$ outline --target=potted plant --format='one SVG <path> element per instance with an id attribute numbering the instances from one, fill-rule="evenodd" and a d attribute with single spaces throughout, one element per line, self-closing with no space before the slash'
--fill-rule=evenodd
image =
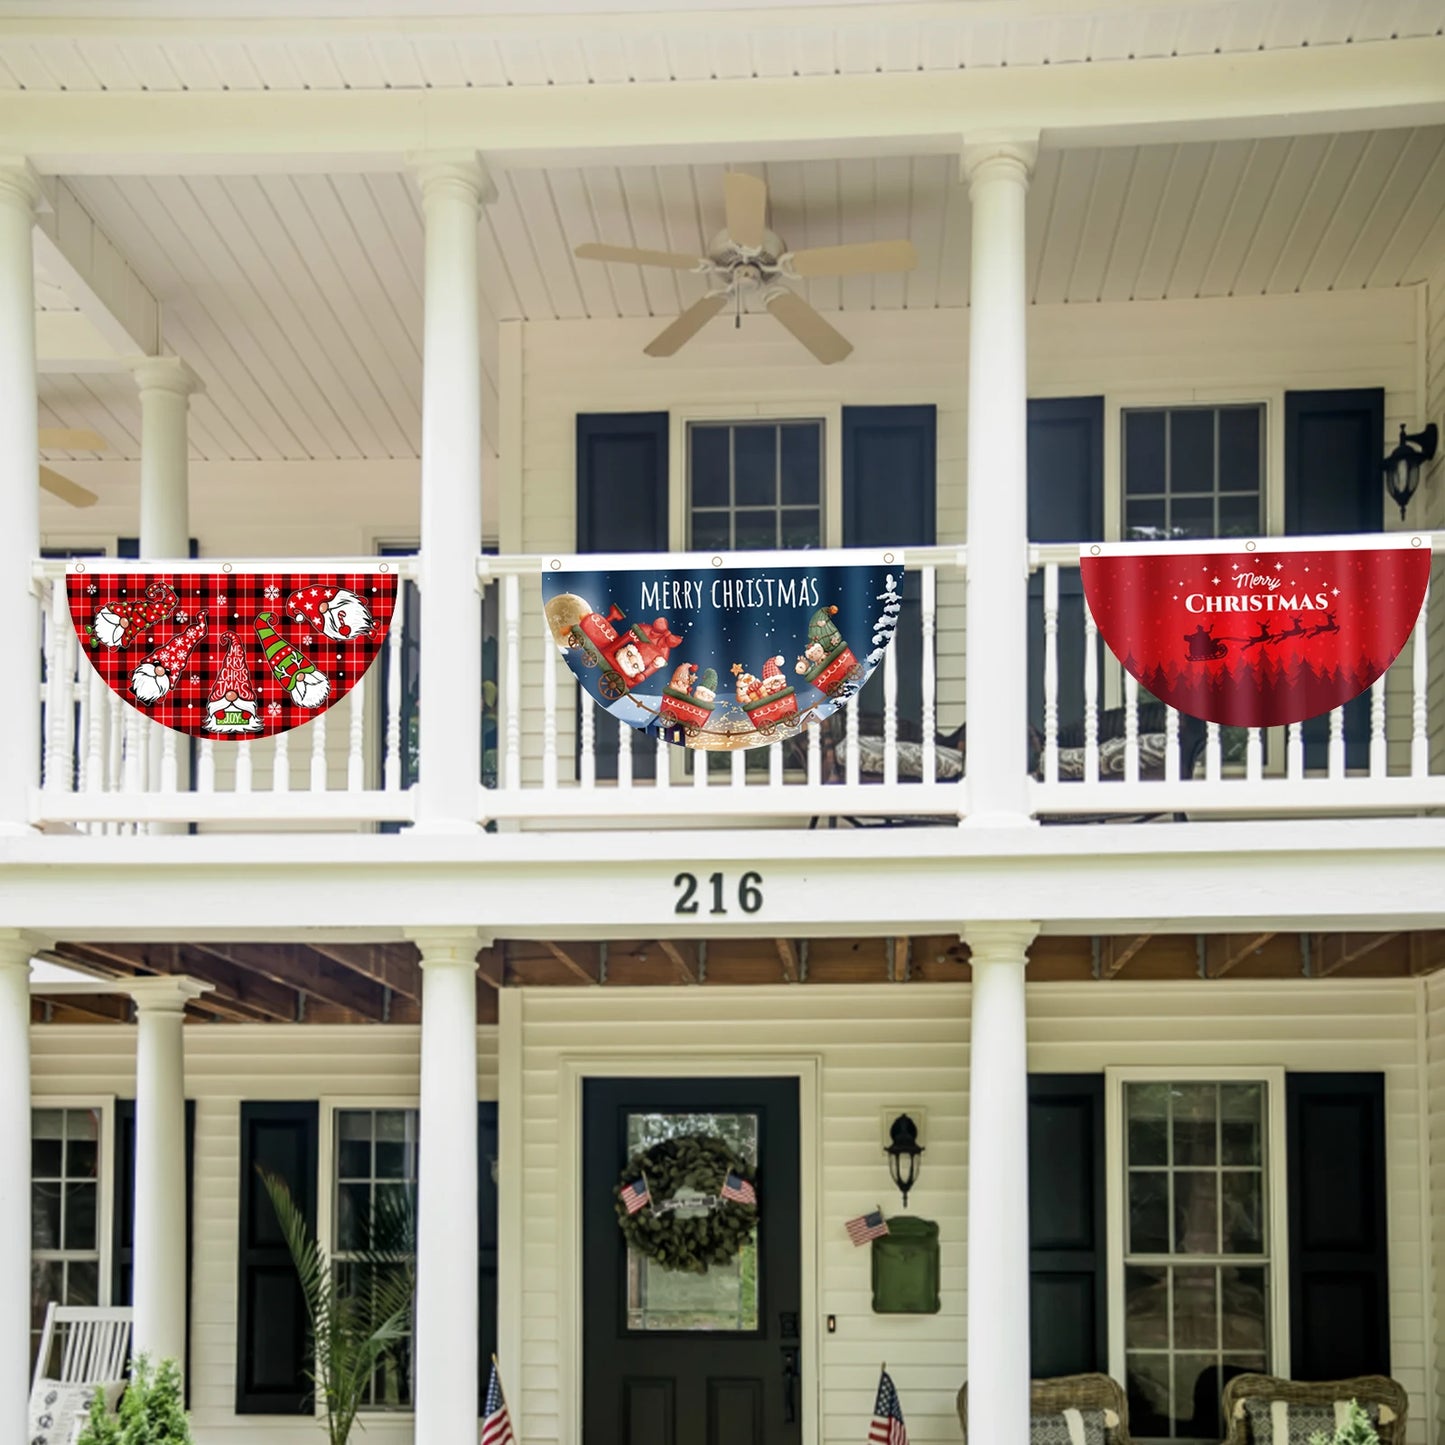
<path id="1" fill-rule="evenodd" d="M 107 1410 L 104 1389 L 97 1388 L 87 1417 L 75 1445 L 193 1445 L 185 1409 L 182 1378 L 176 1360 L 166 1358 L 153 1368 L 147 1356 L 141 1355 L 132 1362 L 130 1379 L 115 1416 Z"/>

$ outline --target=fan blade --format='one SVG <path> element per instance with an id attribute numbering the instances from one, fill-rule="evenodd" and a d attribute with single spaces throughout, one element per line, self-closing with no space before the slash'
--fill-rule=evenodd
<path id="1" fill-rule="evenodd" d="M 706 297 L 687 309 L 644 348 L 645 354 L 656 357 L 665 357 L 673 355 L 711 319 L 721 311 L 728 301 L 727 294 Z"/>
<path id="2" fill-rule="evenodd" d="M 792 292 L 779 292 L 768 300 L 767 309 L 787 329 L 823 364 L 828 365 L 841 361 L 852 352 L 852 344 L 803 299 Z"/>
<path id="3" fill-rule="evenodd" d="M 42 464 L 39 468 L 39 483 L 41 488 L 73 507 L 84 508 L 94 505 L 98 499 L 97 495 L 77 483 Z"/>
<path id="4" fill-rule="evenodd" d="M 110 445 L 106 439 L 95 431 L 83 428 L 41 427 L 38 433 L 38 444 L 43 449 L 77 452 L 101 452 L 110 450 Z"/>
<path id="5" fill-rule="evenodd" d="M 733 242 L 741 248 L 756 249 L 762 247 L 767 199 L 767 186 L 762 179 L 740 172 L 731 172 L 724 176 L 725 215 L 727 232 Z"/>
<path id="6" fill-rule="evenodd" d="M 917 253 L 912 243 L 906 240 L 853 244 L 807 249 L 794 253 L 790 262 L 792 270 L 800 277 L 837 276 L 871 273 L 902 272 L 914 269 L 917 264 Z"/>
<path id="7" fill-rule="evenodd" d="M 578 258 L 614 262 L 666 267 L 682 270 L 693 270 L 706 263 L 696 257 L 683 254 L 610 245 L 602 243 L 583 243 L 576 247 L 574 253 Z"/>

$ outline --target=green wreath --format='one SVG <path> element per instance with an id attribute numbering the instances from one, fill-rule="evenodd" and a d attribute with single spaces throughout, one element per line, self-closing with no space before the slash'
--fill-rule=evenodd
<path id="1" fill-rule="evenodd" d="M 757 1221 L 757 1207 L 719 1198 L 721 1189 L 729 1171 L 752 1183 L 753 1171 L 719 1136 L 691 1134 L 661 1141 L 630 1159 L 614 1191 L 616 1214 L 628 1246 L 670 1270 L 702 1274 L 712 1265 L 727 1264 L 737 1256 L 751 1236 Z M 683 1189 L 696 1189 L 718 1197 L 715 1206 L 705 1214 L 689 1216 L 657 1208 Z M 622 1197 L 623 1189 L 640 1178 L 645 1178 L 652 1205 L 629 1215 Z"/>

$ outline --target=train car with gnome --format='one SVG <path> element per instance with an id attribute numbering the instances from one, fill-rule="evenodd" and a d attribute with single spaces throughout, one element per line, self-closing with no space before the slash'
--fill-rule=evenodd
<path id="1" fill-rule="evenodd" d="M 833 620 L 839 610 L 835 605 L 817 607 L 809 621 L 807 647 L 795 664 L 795 671 L 809 684 L 830 696 L 846 683 L 861 678 L 862 670 L 853 652 Z"/>
<path id="2" fill-rule="evenodd" d="M 659 616 L 652 622 L 627 623 L 625 614 L 613 604 L 605 615 L 594 611 L 585 614 L 570 628 L 569 641 L 571 646 L 580 649 L 588 666 L 602 669 L 598 691 L 605 699 L 615 699 L 629 693 L 660 671 L 666 664 L 671 648 L 680 644 L 683 638 L 671 633 L 667 619 Z"/>

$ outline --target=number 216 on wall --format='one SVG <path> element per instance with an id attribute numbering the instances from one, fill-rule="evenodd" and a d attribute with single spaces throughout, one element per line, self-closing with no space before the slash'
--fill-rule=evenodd
<path id="1" fill-rule="evenodd" d="M 699 881 L 696 875 L 689 872 L 681 872 L 673 879 L 673 885 L 678 891 L 673 913 L 680 915 L 694 915 L 699 913 Z M 737 885 L 737 904 L 743 913 L 752 914 L 758 912 L 763 904 L 762 886 L 763 880 L 761 873 L 750 871 L 743 874 Z M 727 883 L 724 873 L 715 871 L 706 879 L 711 891 L 712 907 L 708 910 L 711 915 L 725 915 L 728 911 L 725 894 Z"/>

